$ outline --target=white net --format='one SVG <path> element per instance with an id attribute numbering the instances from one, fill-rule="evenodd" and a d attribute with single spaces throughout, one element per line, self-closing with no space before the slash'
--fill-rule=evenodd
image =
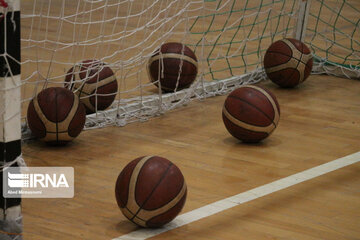
<path id="1" fill-rule="evenodd" d="M 349 78 L 360 79 L 360 2 L 356 0 L 340 0 L 334 1 L 312 0 L 311 5 L 311 9 L 306 30 L 306 36 L 305 41 L 315 55 L 315 60 L 316 64 L 313 71 L 322 74 L 330 74 Z"/>
<path id="2" fill-rule="evenodd" d="M 209 1 L 158 0 L 153 1 L 125 0 L 121 1 L 115 0 L 31 0 L 22 2 L 22 100 L 22 116 L 25 123 L 26 110 L 29 100 L 42 89 L 51 86 L 63 86 L 66 72 L 77 63 L 89 59 L 96 59 L 107 63 L 115 73 L 119 86 L 115 101 L 106 111 L 99 111 L 87 117 L 86 129 L 111 125 L 124 125 L 129 122 L 141 120 L 163 113 L 192 100 L 226 93 L 240 84 L 257 82 L 265 78 L 262 68 L 262 58 L 267 48 L 273 41 L 286 37 L 293 37 L 300 1 L 296 0 L 222 1 Z M 359 76 L 359 12 L 355 0 L 325 2 L 318 0 L 313 0 L 305 40 L 317 56 L 317 67 L 313 68 L 319 72 L 331 72 L 327 68 L 329 61 L 338 62 L 342 72 L 350 68 Z M 195 83 L 188 89 L 165 95 L 151 83 L 147 75 L 146 64 L 150 56 L 164 43 L 170 41 L 183 43 L 194 50 L 199 62 L 199 71 Z"/>
<path id="3" fill-rule="evenodd" d="M 142 120 L 155 115 L 163 113 L 177 106 L 182 105 L 195 98 L 202 98 L 226 93 L 236 85 L 259 81 L 265 76 L 261 69 L 261 59 L 267 46 L 273 41 L 286 36 L 291 36 L 296 18 L 297 1 L 181 1 L 177 0 L 157 1 L 121 1 L 115 0 L 99 1 L 34 0 L 22 2 L 22 47 L 23 115 L 25 120 L 27 103 L 42 89 L 51 86 L 63 86 L 66 73 L 75 63 L 90 59 L 97 59 L 107 63 L 115 73 L 119 86 L 115 102 L 105 111 L 99 111 L 95 114 L 88 116 L 86 127 L 89 128 L 110 125 L 123 125 L 131 121 Z M 183 43 L 194 50 L 199 62 L 199 71 L 196 82 L 188 89 L 170 94 L 162 94 L 149 80 L 145 66 L 150 56 L 164 43 L 170 41 Z"/>

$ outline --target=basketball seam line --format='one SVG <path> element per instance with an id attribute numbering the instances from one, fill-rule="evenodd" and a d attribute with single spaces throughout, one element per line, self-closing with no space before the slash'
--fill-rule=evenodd
<path id="1" fill-rule="evenodd" d="M 170 208 L 166 211 L 156 216 L 154 216 L 147 221 L 150 221 L 156 217 L 161 216 L 163 214 L 164 214 L 173 209 L 177 206 L 186 195 L 187 189 L 187 185 L 186 188 L 185 192 L 181 198 L 180 198 L 178 202 L 176 202 L 174 206 Z M 179 194 L 183 188 L 185 183 L 185 179 L 184 178 L 183 184 L 180 189 L 180 190 L 175 197 L 176 198 Z M 163 206 L 164 206 L 170 203 L 173 199 L 171 199 L 171 200 L 164 204 Z M 157 209 L 152 209 L 155 210 Z M 185 205 L 185 202 L 184 203 Z"/>
<path id="2" fill-rule="evenodd" d="M 260 109 L 254 105 L 242 99 L 235 96 L 230 96 L 228 97 L 233 98 L 241 101 L 248 104 L 249 105 L 253 107 L 261 113 L 267 118 L 268 118 L 269 121 L 270 119 L 271 125 L 272 123 L 275 127 L 276 128 L 277 126 L 271 118 L 264 112 Z M 264 127 L 265 126 L 261 126 L 251 123 L 249 123 L 245 121 L 239 120 L 245 123 L 260 127 Z M 226 106 L 225 104 L 225 109 L 230 113 Z M 268 100 L 267 100 L 270 104 L 272 107 L 273 108 L 273 107 L 270 101 Z M 274 110 L 274 120 L 275 118 L 275 109 L 272 110 Z M 275 103 L 276 107 L 278 106 Z"/>
<path id="3" fill-rule="evenodd" d="M 299 61 L 306 65 L 307 63 L 304 62 L 300 60 L 299 59 L 292 56 L 290 56 L 286 54 L 279 52 L 272 51 L 268 51 L 268 53 L 274 53 L 284 56 L 290 57 L 290 58 L 290 59 L 283 63 L 280 64 L 283 64 L 288 62 L 292 59 L 291 58 L 298 60 L 296 61 Z M 302 56 L 305 54 L 301 53 L 301 57 Z M 311 59 L 307 60 L 310 61 L 310 60 Z M 279 65 L 278 63 L 277 65 Z M 269 68 L 268 66 L 267 68 Z"/>
<path id="4" fill-rule="evenodd" d="M 296 59 L 298 62 L 295 69 L 296 69 L 296 70 L 299 74 L 299 79 L 298 83 L 300 84 L 301 83 L 305 80 L 305 76 L 303 74 L 303 79 L 300 79 L 301 75 L 300 70 L 299 72 L 298 67 L 300 63 L 300 62 L 304 64 L 306 68 L 306 63 L 304 63 L 300 60 L 298 59 Z M 303 50 L 303 46 L 302 44 L 302 49 L 301 51 L 296 48 L 295 44 L 290 41 L 289 41 L 295 48 L 297 51 L 301 53 L 300 58 L 301 60 L 302 58 L 303 54 L 304 56 Z M 290 75 L 289 79 L 290 78 L 294 75 L 295 71 Z"/>
<path id="5" fill-rule="evenodd" d="M 298 69 L 297 68 L 287 67 L 289 68 L 285 68 L 274 72 L 272 72 L 269 74 L 280 72 L 278 71 L 288 70 L 288 69 L 296 71 L 299 73 L 299 81 L 300 79 L 300 73 Z M 287 78 L 285 79 L 289 79 L 293 76 L 294 72 L 292 72 L 292 74 Z M 300 80 L 299 83 L 301 83 Z M 282 84 L 282 81 L 281 82 Z"/>
<path id="6" fill-rule="evenodd" d="M 160 184 L 165 177 L 167 173 L 173 164 L 172 165 L 171 161 L 168 167 L 164 173 L 161 177 L 158 183 L 156 184 L 151 192 L 145 200 L 141 206 L 139 206 L 139 208 L 135 214 L 131 219 L 131 220 L 138 216 L 137 215 L 142 209 L 142 208 L 147 202 L 151 197 L 154 192 Z M 140 173 L 145 164 L 144 162 L 144 164 L 141 168 L 139 172 L 140 175 Z M 136 190 L 137 182 L 135 185 L 135 196 L 136 196 Z M 146 226 L 146 222 L 148 221 L 144 221 Z M 135 197 L 135 201 L 136 201 L 136 197 Z M 153 209 L 151 210 L 155 210 L 157 209 Z M 150 160 L 149 158 L 148 160 Z M 137 179 L 138 181 L 138 178 Z"/>
<path id="7" fill-rule="evenodd" d="M 128 210 L 133 216 L 130 220 L 129 218 L 129 220 L 136 224 L 138 224 L 136 222 L 132 220 L 133 219 L 136 217 L 137 218 L 145 222 L 146 224 L 146 220 L 143 219 L 139 217 L 135 214 L 125 205 L 125 207 L 124 208 Z"/>
<path id="8" fill-rule="evenodd" d="M 171 210 L 178 205 L 181 200 L 183 199 L 186 194 L 187 190 L 187 186 L 185 186 L 186 188 L 184 194 L 184 196 L 183 194 L 177 203 L 175 203 L 175 205 L 171 208 L 170 208 L 164 212 L 159 214 L 160 215 L 154 216 L 147 221 L 149 221 L 154 218 L 162 215 L 163 214 L 164 214 Z M 180 191 L 176 194 L 175 198 L 171 199 L 166 203 L 164 203 L 162 207 L 167 205 L 172 201 L 180 194 L 182 189 L 183 189 L 185 183 L 185 179 L 183 179 L 183 184 L 181 186 Z M 154 208 L 156 209 L 146 210 L 149 211 L 153 211 L 158 209 L 160 208 Z"/>
<path id="9" fill-rule="evenodd" d="M 90 96 L 89 99 L 90 104 L 94 107 L 95 111 L 96 111 L 95 107 L 92 103 L 91 100 L 92 97 L 97 98 L 98 98 L 96 91 L 101 88 L 110 85 L 108 84 L 113 84 L 113 82 L 116 82 L 117 84 L 116 77 L 115 80 L 109 83 L 102 86 L 98 87 L 93 91 L 89 94 L 87 92 L 83 91 L 83 87 L 84 88 L 86 83 L 84 83 L 79 91 L 79 97 L 81 94 L 85 94 L 86 96 Z M 100 96 L 103 97 L 112 97 L 117 95 L 118 91 L 118 90 L 116 91 L 110 95 L 104 96 Z M 100 106 L 96 106 L 98 108 L 97 110 L 102 110 L 104 109 L 99 109 L 99 107 Z M 87 105 L 86 108 L 88 108 Z M 79 99 L 80 101 L 80 96 Z M 118 86 L 117 87 L 118 89 Z"/>
<path id="10" fill-rule="evenodd" d="M 299 64 L 301 61 L 295 58 L 293 59 L 296 59 L 298 61 L 297 66 L 295 68 L 291 67 L 280 70 L 273 72 L 272 72 L 269 74 L 274 73 L 287 69 L 291 69 L 294 70 L 288 78 L 285 79 L 291 79 L 295 72 L 296 70 L 299 74 L 299 79 L 298 84 L 302 83 L 304 80 L 303 78 L 301 82 L 300 75 L 301 75 L 299 70 L 298 69 Z M 305 66 L 306 68 L 306 63 Z M 282 84 L 282 81 L 281 82 Z"/>
<path id="11" fill-rule="evenodd" d="M 53 133 L 51 134 L 60 133 L 66 133 L 67 131 L 68 130 L 63 131 L 59 131 L 57 130 L 56 132 L 48 131 L 45 132 L 48 133 Z"/>
<path id="12" fill-rule="evenodd" d="M 58 120 L 57 122 L 57 113 L 55 117 L 56 119 L 56 121 L 54 121 L 50 120 L 46 114 L 45 114 L 43 109 L 41 107 L 39 103 L 40 110 L 42 111 L 42 112 L 47 121 L 51 122 L 52 123 L 57 124 Z M 57 107 L 57 103 L 55 107 L 56 109 Z M 43 123 L 44 125 L 45 127 L 45 123 Z M 45 128 L 46 130 L 46 127 Z"/>
<path id="13" fill-rule="evenodd" d="M 178 60 L 184 62 L 186 62 L 194 66 L 195 66 L 193 63 L 185 59 L 174 58 L 172 57 L 166 57 L 168 58 L 163 58 L 163 60 L 166 59 L 171 59 Z M 159 60 L 158 58 L 156 61 L 155 59 L 152 63 L 151 61 L 150 68 L 151 66 L 154 62 L 159 61 Z"/>
<path id="14" fill-rule="evenodd" d="M 301 61 L 297 59 L 298 63 L 297 62 L 296 68 L 293 69 L 296 70 L 299 74 L 299 79 L 298 83 L 300 83 L 304 81 L 304 75 L 302 80 L 301 78 L 300 80 L 301 75 L 300 70 L 299 72 L 298 67 Z M 291 79 L 295 72 L 294 70 L 291 75 L 290 74 L 289 79 Z M 302 52 L 300 58 L 301 59 L 303 55 L 303 54 Z M 305 64 L 304 64 L 305 66 L 307 65 Z"/>
<path id="15" fill-rule="evenodd" d="M 101 69 L 98 69 L 98 70 L 95 74 L 91 75 L 87 75 L 86 77 L 80 80 L 85 81 L 85 83 L 90 84 L 94 84 L 98 82 L 99 82 L 104 79 L 110 78 L 111 77 L 116 75 L 112 72 L 112 74 L 107 74 L 101 75 L 101 73 L 103 73 Z M 89 82 L 92 78 L 96 78 L 94 82 Z M 116 79 L 115 77 L 114 82 Z M 101 77 L 101 80 L 99 80 L 100 79 Z M 87 79 L 86 81 L 84 80 Z"/>
<path id="16" fill-rule="evenodd" d="M 155 186 L 153 190 L 151 192 L 148 197 L 143 203 L 140 207 L 141 210 L 142 208 L 150 198 L 151 197 L 153 193 L 160 184 L 173 164 L 171 162 L 168 167 L 164 173 L 163 176 L 162 175 L 159 181 Z M 155 209 L 148 210 L 148 211 L 152 211 L 157 209 L 159 208 L 155 208 Z M 165 203 L 164 205 L 166 205 Z M 146 210 L 145 208 L 144 210 Z M 139 173 L 140 175 L 140 172 Z M 135 187 L 136 189 L 136 186 Z"/>
<path id="17" fill-rule="evenodd" d="M 114 83 L 115 81 L 117 84 L 116 79 L 115 80 L 111 82 L 101 86 L 100 87 L 96 87 L 91 93 L 88 93 L 84 91 L 82 91 L 84 86 L 85 86 L 86 83 L 83 85 L 79 93 L 82 93 L 89 96 L 94 94 L 95 93 L 94 97 L 99 93 L 96 93 L 97 90 L 102 88 L 103 87 L 107 86 Z M 113 93 L 110 95 L 104 96 L 102 97 L 112 96 L 117 94 L 117 91 Z M 103 80 L 99 80 L 99 82 L 101 81 Z"/>

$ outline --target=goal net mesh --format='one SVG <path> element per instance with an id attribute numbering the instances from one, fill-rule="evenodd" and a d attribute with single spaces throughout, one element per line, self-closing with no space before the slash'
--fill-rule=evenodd
<path id="1" fill-rule="evenodd" d="M 21 2 L 22 60 L 22 107 L 23 129 L 26 134 L 26 111 L 29 101 L 42 89 L 52 86 L 64 86 L 64 79 L 67 71 L 77 63 L 89 59 L 98 59 L 108 64 L 115 72 L 119 87 L 115 102 L 106 110 L 87 116 L 86 129 L 114 125 L 121 126 L 133 121 L 145 120 L 185 104 L 194 99 L 199 99 L 227 93 L 237 86 L 266 79 L 262 66 L 262 60 L 267 47 L 273 42 L 285 37 L 293 37 L 301 1 L 295 0 L 265 0 L 253 1 L 221 0 L 217 1 L 205 0 L 196 1 L 164 0 L 145 1 L 135 0 L 30 0 Z M 313 70 L 319 73 L 329 73 L 351 77 L 359 77 L 359 11 L 354 4 L 356 0 L 330 1 L 312 0 L 304 41 L 311 47 L 317 63 Z M 169 94 L 164 94 L 150 82 L 147 74 L 146 65 L 149 58 L 164 42 L 182 42 L 193 49 L 199 61 L 199 71 L 195 83 L 188 89 Z"/>
<path id="2" fill-rule="evenodd" d="M 354 0 L 340 0 L 334 1 L 312 0 L 306 31 L 306 36 L 305 41 L 312 51 L 315 56 L 315 66 L 312 72 L 331 74 L 351 78 L 360 79 L 360 10 L 358 1 Z"/>

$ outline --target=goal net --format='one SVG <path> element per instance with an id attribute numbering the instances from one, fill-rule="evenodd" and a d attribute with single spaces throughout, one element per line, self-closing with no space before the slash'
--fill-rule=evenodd
<path id="1" fill-rule="evenodd" d="M 237 85 L 247 83 L 253 83 L 265 78 L 261 65 L 262 56 L 268 45 L 273 41 L 293 34 L 299 2 L 295 1 L 205 1 L 201 0 L 195 1 L 164 0 L 150 1 L 86 0 L 74 1 L 58 0 L 46 1 L 35 0 L 22 2 L 22 116 L 25 121 L 26 107 L 33 96 L 44 88 L 51 86 L 63 86 L 66 72 L 77 63 L 89 59 L 98 59 L 108 64 L 116 74 L 119 88 L 116 97 L 116 101 L 105 111 L 99 111 L 87 117 L 86 129 L 113 125 L 124 125 L 133 121 L 145 120 L 152 116 L 158 115 L 192 100 L 226 93 Z M 147 74 L 146 65 L 153 52 L 162 44 L 170 41 L 183 43 L 193 49 L 199 61 L 199 71 L 195 83 L 188 89 L 170 94 L 164 94 L 151 83 Z"/>
<path id="2" fill-rule="evenodd" d="M 338 0 L 334 1 L 316 0 L 312 0 L 305 33 L 306 34 L 305 41 L 312 51 L 315 59 L 315 64 L 313 68 L 313 73 L 327 74 L 356 79 L 360 79 L 360 6 L 359 1 L 353 0 Z"/>
<path id="3" fill-rule="evenodd" d="M 115 101 L 107 111 L 99 111 L 95 114 L 88 116 L 86 128 L 99 127 L 110 125 L 124 125 L 128 122 L 145 119 L 160 114 L 194 99 L 224 94 L 240 84 L 253 83 L 266 78 L 262 68 L 262 59 L 265 51 L 272 42 L 285 37 L 293 37 L 299 27 L 297 23 L 299 14 L 306 15 L 306 11 L 301 13 L 301 1 L 268 0 L 256 1 L 238 1 L 234 0 L 220 1 L 183 1 L 175 0 L 141 1 L 87 0 L 76 1 L 56 0 L 49 1 L 33 0 L 22 2 L 22 116 L 25 121 L 26 106 L 33 96 L 44 88 L 51 86 L 63 86 L 66 72 L 77 63 L 87 59 L 98 59 L 108 64 L 116 74 L 119 86 Z M 340 74 L 350 77 L 359 77 L 359 9 L 356 9 L 355 1 L 328 1 L 312 0 L 304 32 L 304 40 L 315 54 L 318 65 L 314 70 L 327 73 Z M 199 60 L 199 73 L 196 81 L 189 89 L 169 94 L 163 94 L 149 80 L 146 69 L 147 60 L 162 44 L 170 41 L 184 43 L 194 50 Z"/>

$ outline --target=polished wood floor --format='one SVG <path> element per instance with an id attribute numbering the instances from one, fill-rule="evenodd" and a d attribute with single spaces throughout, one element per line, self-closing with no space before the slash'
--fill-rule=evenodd
<path id="1" fill-rule="evenodd" d="M 224 96 L 193 102 L 188 105 L 143 123 L 135 123 L 122 127 L 111 127 L 83 132 L 74 142 L 65 147 L 49 147 L 38 141 L 29 142 L 23 146 L 23 154 L 29 166 L 73 166 L 75 170 L 75 197 L 71 199 L 23 199 L 24 229 L 24 237 L 28 240 L 81 239 L 110 239 L 133 231 L 138 228 L 125 219 L 118 208 L 114 196 L 114 185 L 119 172 L 130 160 L 143 155 L 159 155 L 169 159 L 179 166 L 185 177 L 188 187 L 188 198 L 183 212 L 187 212 L 213 202 L 350 154 L 360 151 L 360 81 L 351 80 L 321 75 L 312 75 L 304 84 L 295 89 L 280 89 L 270 82 L 259 83 L 275 93 L 281 106 L 281 116 L 278 129 L 262 143 L 253 145 L 240 143 L 228 134 L 222 122 L 221 112 Z M 330 240 L 349 239 L 360 239 L 360 164 L 355 164 L 250 202 L 160 235 L 152 239 L 250 239 L 254 240 L 275 239 L 325 239 Z"/>

